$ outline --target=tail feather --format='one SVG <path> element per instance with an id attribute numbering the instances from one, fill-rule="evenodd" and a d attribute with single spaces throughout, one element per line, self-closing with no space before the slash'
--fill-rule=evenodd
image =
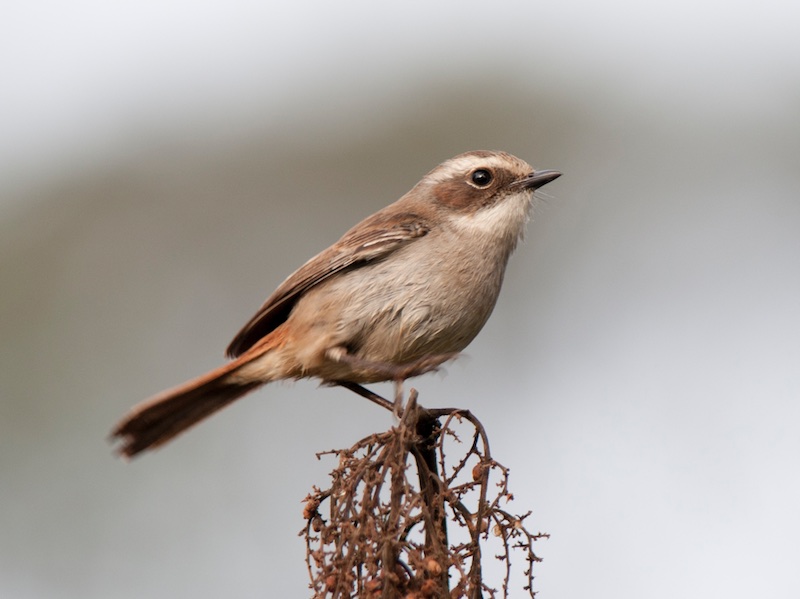
<path id="1" fill-rule="evenodd" d="M 111 435 L 112 439 L 119 439 L 123 443 L 118 449 L 119 454 L 129 458 L 147 449 L 158 447 L 212 414 L 265 383 L 263 380 L 247 381 L 231 375 L 250 360 L 239 359 L 176 388 L 160 394 L 133 408 L 129 414 L 116 426 Z"/>

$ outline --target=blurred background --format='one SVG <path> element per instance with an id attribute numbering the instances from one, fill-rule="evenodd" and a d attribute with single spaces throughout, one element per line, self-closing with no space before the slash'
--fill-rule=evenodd
<path id="1" fill-rule="evenodd" d="M 533 510 L 528 525 L 553 536 L 538 544 L 538 597 L 797 597 L 800 593 L 800 153 L 800 40 L 796 2 L 731 3 L 714 0 L 591 3 L 471 2 L 128 2 L 34 0 L 5 7 L 0 36 L 0 596 L 12 598 L 308 597 L 302 540 L 302 499 L 335 465 L 313 456 L 392 425 L 390 416 L 347 391 L 303 383 L 268 386 L 161 450 L 127 464 L 114 458 L 104 437 L 132 404 L 221 363 L 226 344 L 278 283 L 360 219 L 399 197 L 436 164 L 465 150 L 501 149 L 566 175 L 542 190 L 526 240 L 512 259 L 499 305 L 482 334 L 445 373 L 415 380 L 425 406 L 465 406 L 481 417 L 492 439 L 494 457 L 510 468 L 517 511 Z"/>

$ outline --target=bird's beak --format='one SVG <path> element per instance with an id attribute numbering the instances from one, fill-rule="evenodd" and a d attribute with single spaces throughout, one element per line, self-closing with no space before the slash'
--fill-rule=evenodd
<path id="1" fill-rule="evenodd" d="M 562 175 L 562 173 L 554 170 L 542 170 L 538 171 L 535 171 L 518 182 L 520 186 L 526 189 L 535 190 L 556 179 Z"/>

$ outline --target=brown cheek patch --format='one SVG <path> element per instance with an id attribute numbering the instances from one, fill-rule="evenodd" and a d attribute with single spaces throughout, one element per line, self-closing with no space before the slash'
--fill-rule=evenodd
<path id="1" fill-rule="evenodd" d="M 463 211 L 471 211 L 476 210 L 481 207 L 492 193 L 494 193 L 494 189 L 483 190 L 477 189 L 460 180 L 454 180 L 437 184 L 434 190 L 434 194 L 439 203 Z"/>
<path id="2" fill-rule="evenodd" d="M 464 212 L 472 212 L 495 203 L 503 197 L 504 193 L 516 179 L 511 173 L 501 170 L 493 169 L 495 179 L 492 185 L 485 189 L 478 189 L 469 184 L 465 180 L 457 179 L 440 183 L 434 188 L 434 194 L 439 203 Z"/>

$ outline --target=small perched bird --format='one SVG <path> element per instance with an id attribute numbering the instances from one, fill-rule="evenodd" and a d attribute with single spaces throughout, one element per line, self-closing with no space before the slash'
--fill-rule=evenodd
<path id="1" fill-rule="evenodd" d="M 558 171 L 534 169 L 525 162 L 505 152 L 475 151 L 459 155 L 437 166 L 400 199 L 357 224 L 338 241 L 304 264 L 281 284 L 231 342 L 226 354 L 234 360 L 208 373 L 135 406 L 111 433 L 122 442 L 118 453 L 129 457 L 167 442 L 186 429 L 254 389 L 272 381 L 313 377 L 327 383 L 349 386 L 412 377 L 431 370 L 464 349 L 481 330 L 494 308 L 509 257 L 523 232 L 535 190 L 561 176 Z"/>

